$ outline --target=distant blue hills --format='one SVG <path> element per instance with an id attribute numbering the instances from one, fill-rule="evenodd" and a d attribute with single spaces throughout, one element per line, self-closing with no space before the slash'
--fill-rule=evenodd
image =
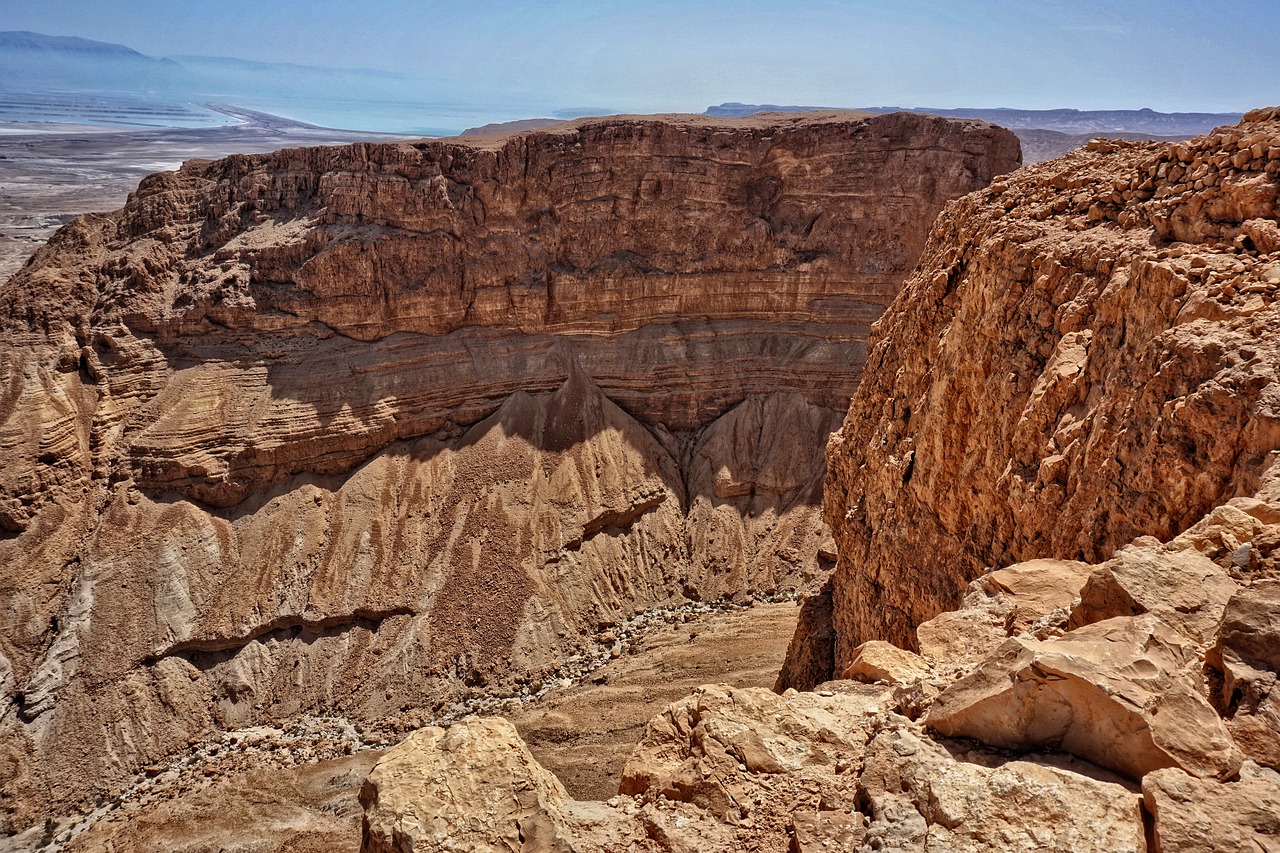
<path id="1" fill-rule="evenodd" d="M 210 123 L 211 115 L 199 104 L 224 103 L 284 114 L 323 126 L 428 134 L 455 133 L 472 124 L 517 119 L 544 112 L 545 106 L 511 102 L 499 105 L 477 95 L 477 103 L 459 104 L 455 94 L 432 101 L 429 91 L 453 92 L 442 80 L 433 85 L 392 71 L 361 68 L 336 68 L 208 56 L 151 57 L 124 45 L 70 36 L 57 36 L 25 31 L 0 31 L 0 120 L 189 126 Z M 1069 134 L 1135 133 L 1156 136 L 1192 136 L 1240 119 L 1239 113 L 1160 113 L 1149 109 L 1085 111 L 1070 109 L 1040 110 L 961 108 L 956 109 L 916 108 L 912 110 L 945 116 L 982 119 L 1016 130 L 1040 129 Z M 743 116 L 768 111 L 809 111 L 831 107 L 762 104 L 724 103 L 705 110 L 711 116 Z M 550 110 L 558 118 L 613 112 L 600 108 Z M 119 107 L 119 101 L 146 102 L 130 120 L 118 120 L 131 109 Z M 898 106 L 860 108 L 879 113 L 898 111 Z M 115 101 L 106 107 L 94 103 L 96 98 Z"/>
<path id="2" fill-rule="evenodd" d="M 968 108 L 954 109 L 917 107 L 878 106 L 854 108 L 880 114 L 906 110 L 955 118 L 974 118 L 1015 130 L 1050 130 L 1068 134 L 1132 133 L 1159 136 L 1191 136 L 1207 133 L 1217 126 L 1237 123 L 1242 117 L 1242 113 L 1162 113 L 1146 108 L 1135 110 L 1100 110 L 1094 111 L 1071 109 L 1033 110 L 1002 108 Z M 836 109 L 828 107 L 761 104 L 748 104 L 729 102 L 707 108 L 705 115 L 725 117 L 740 117 L 765 112 L 797 112 Z"/>

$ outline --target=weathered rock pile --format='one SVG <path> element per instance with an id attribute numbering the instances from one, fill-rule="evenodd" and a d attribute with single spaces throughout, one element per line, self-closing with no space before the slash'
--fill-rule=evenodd
<path id="1" fill-rule="evenodd" d="M 653 719 L 624 773 L 619 796 L 603 804 L 574 803 L 554 789 L 541 800 L 520 793 L 547 790 L 537 767 L 486 776 L 481 797 L 405 792 L 410 779 L 467 773 L 474 747 L 442 751 L 412 740 L 388 754 L 407 775 L 374 772 L 366 786 L 365 851 L 451 849 L 430 826 L 469 826 L 468 849 L 576 850 L 957 850 L 1260 851 L 1280 849 L 1280 491 L 1280 242 L 1280 113 L 1279 109 L 1251 112 L 1241 124 L 1179 146 L 1095 142 L 1089 149 L 1012 175 L 949 206 L 939 219 L 921 264 L 874 333 L 866 376 L 830 449 L 826 512 L 840 547 L 830 600 L 810 606 L 783 679 L 797 683 L 841 676 L 805 693 L 705 687 Z M 469 813 L 485 800 L 520 803 L 524 811 L 506 823 L 509 847 Z M 518 744 L 466 722 L 461 732 L 421 736 Z"/>
<path id="2" fill-rule="evenodd" d="M 306 713 L 380 722 L 419 718 L 469 694 L 526 692 L 598 633 L 638 611 L 685 597 L 705 600 L 808 587 L 824 577 L 834 549 L 818 515 L 825 441 L 861 372 L 866 333 L 917 258 L 940 206 L 1017 166 L 1016 139 L 985 124 L 906 115 L 823 114 L 737 121 L 677 117 L 586 121 L 503 139 L 302 149 L 192 163 L 144 181 L 123 210 L 73 221 L 0 290 L 0 830 L 16 829 L 78 804 L 112 799 L 131 775 L 219 729 L 278 723 Z"/>

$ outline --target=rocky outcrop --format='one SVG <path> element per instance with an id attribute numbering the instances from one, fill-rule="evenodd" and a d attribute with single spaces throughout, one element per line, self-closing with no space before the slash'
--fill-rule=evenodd
<path id="1" fill-rule="evenodd" d="M 804 693 L 702 688 L 652 719 L 609 806 L 625 816 L 675 803 L 686 808 L 676 849 L 850 850 L 1269 850 L 1276 846 L 1280 776 L 1275 772 L 1280 476 L 1279 240 L 1280 110 L 1269 110 L 1181 147 L 1095 143 L 1085 152 L 1013 176 L 949 206 L 916 273 L 877 331 L 865 380 L 830 448 L 826 512 L 840 548 L 829 604 L 816 597 L 793 643 L 783 678 L 812 679 L 823 653 L 845 677 Z M 821 649 L 830 614 L 836 639 Z"/>
<path id="2" fill-rule="evenodd" d="M 846 675 L 857 681 L 833 681 L 804 694 L 706 685 L 652 718 L 623 772 L 618 796 L 605 803 L 550 803 L 501 825 L 552 824 L 558 848 L 538 847 L 531 832 L 517 849 L 636 850 L 1070 850 L 1270 850 L 1277 843 L 1280 774 L 1244 757 L 1231 721 L 1253 713 L 1242 705 L 1215 709 L 1205 697 L 1219 684 L 1240 704 L 1243 680 L 1267 690 L 1276 678 L 1271 661 L 1273 581 L 1226 581 L 1239 589 L 1224 612 L 1217 645 L 1208 651 L 1183 629 L 1196 630 L 1174 607 L 1080 623 L 1079 590 L 1099 577 L 1114 578 L 1116 558 L 1098 566 L 1039 559 L 976 578 L 961 610 L 947 613 L 952 646 L 967 653 L 933 662 L 875 640 L 861 646 Z M 412 793 L 393 810 L 404 827 L 424 814 L 461 814 L 475 828 L 532 800 L 540 787 L 519 774 L 483 771 L 497 742 L 508 761 L 523 763 L 524 747 L 511 733 L 468 746 L 470 753 L 427 744 L 443 736 L 435 729 L 395 748 L 383 760 L 389 767 L 414 766 L 413 779 L 371 775 L 366 798 L 366 846 L 390 833 L 370 803 L 379 785 Z M 1158 577 L 1162 566 L 1186 584 L 1170 597 L 1203 612 L 1219 595 L 1213 585 L 1195 585 L 1184 539 L 1159 544 L 1148 537 L 1117 554 L 1145 567 L 1139 576 Z M 432 787 L 444 761 L 457 768 L 456 795 Z M 984 654 L 997 612 L 1004 612 L 1005 641 Z M 1207 542 L 1228 532 L 1210 518 L 1195 527 Z M 472 774 L 494 779 L 498 790 L 472 795 Z M 416 844 L 448 837 L 413 829 Z M 475 720 L 453 742 L 465 741 L 484 724 Z"/>
<path id="3" fill-rule="evenodd" d="M 621 795 L 601 804 L 543 798 L 537 793 L 550 786 L 536 771 L 507 772 L 507 764 L 525 765 L 523 744 L 500 735 L 478 739 L 483 721 L 465 722 L 447 749 L 435 745 L 439 730 L 412 738 L 389 752 L 366 782 L 364 850 L 450 850 L 454 838 L 466 838 L 471 850 L 684 851 L 957 850 L 1057 849 L 1081 851 L 1146 851 L 1139 794 L 1095 768 L 1056 759 L 1013 760 L 979 747 L 963 750 L 934 741 L 923 727 L 895 711 L 891 688 L 842 682 L 820 693 L 777 695 L 761 689 L 705 686 L 652 720 L 624 772 Z M 429 831 L 430 821 L 443 814 L 466 835 Z M 505 847 L 488 827 L 500 824 L 512 836 Z M 504 769 L 486 773 L 500 752 Z M 397 836 L 400 847 L 385 844 Z"/>
<path id="4" fill-rule="evenodd" d="M 1150 773 L 1143 781 L 1144 802 L 1153 819 L 1154 853 L 1172 853 L 1176 851 L 1202 851 L 1210 853 L 1250 850 L 1269 851 L 1280 847 L 1280 777 L 1258 777 L 1226 784 L 1195 778 L 1174 768 Z"/>
<path id="5" fill-rule="evenodd" d="M 0 292 L 0 658 L 0 781 L 10 829 L 79 802 L 113 798 L 124 778 L 211 730 L 318 713 L 405 727 L 475 690 L 527 694 L 599 631 L 637 611 L 680 597 L 708 599 L 816 587 L 829 571 L 830 538 L 817 515 L 824 465 L 818 451 L 861 373 L 866 333 L 923 247 L 929 222 L 947 199 L 980 187 L 1018 162 L 1014 137 L 981 123 L 902 115 L 820 114 L 740 121 L 677 117 L 589 120 L 509 137 L 303 149 L 201 162 L 146 179 L 121 212 L 84 216 L 61 231 Z"/>
<path id="6" fill-rule="evenodd" d="M 1220 505 L 1236 519 L 1228 539 L 1200 550 L 1225 573 L 1273 572 L 1274 541 L 1259 532 L 1269 524 L 1227 501 L 1254 497 L 1280 446 L 1280 243 L 1272 238 L 1280 212 L 1280 114 L 1271 110 L 1252 112 L 1238 125 L 1180 144 L 1099 142 L 1054 161 L 1028 167 L 954 203 L 938 218 L 920 265 L 873 333 L 867 373 L 828 452 L 826 515 L 840 547 L 833 587 L 836 673 L 849 664 L 855 647 L 871 638 L 917 648 L 916 626 L 959 603 L 969 582 L 988 570 L 1039 557 L 1099 563 L 1142 534 L 1169 541 Z M 1083 607 L 1119 601 L 1120 585 L 1093 585 Z M 1186 618 L 1211 625 L 1216 617 L 1209 611 Z M 1135 601 L 1134 613 L 1156 606 Z"/>

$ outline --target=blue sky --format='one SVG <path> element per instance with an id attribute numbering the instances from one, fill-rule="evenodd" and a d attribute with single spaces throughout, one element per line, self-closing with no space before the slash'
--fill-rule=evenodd
<path id="1" fill-rule="evenodd" d="M 723 101 L 862 106 L 1139 108 L 1233 111 L 1280 103 L 1280 3 L 1062 0 L 975 0 L 971 2 L 894 2 L 866 0 L 711 0 L 707 2 L 587 0 L 425 0 L 216 0 L 0 0 L 0 27 L 121 42 L 151 55 L 212 54 L 259 60 L 399 70 L 421 81 L 429 96 L 525 103 L 538 109 L 588 107 L 637 111 L 697 111 Z"/>

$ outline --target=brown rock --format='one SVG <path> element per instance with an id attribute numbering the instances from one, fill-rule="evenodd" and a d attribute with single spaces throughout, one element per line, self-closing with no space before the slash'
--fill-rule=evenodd
<path id="1" fill-rule="evenodd" d="M 1051 849 L 1101 851 L 1143 851 L 1144 843 L 1138 796 L 1100 769 L 1052 758 L 1020 761 L 975 748 L 962 755 L 933 740 L 923 727 L 886 710 L 887 691 L 839 682 L 824 694 L 804 693 L 779 697 L 760 691 L 705 687 L 652 720 L 624 776 L 623 790 L 646 802 L 681 801 L 705 808 L 700 825 L 727 824 L 736 827 L 736 849 L 782 849 L 784 833 L 789 831 L 791 850 L 858 849 L 949 850 Z"/>
<path id="2" fill-rule="evenodd" d="M 1239 768 L 1242 758 L 1216 713 L 1201 696 L 1191 674 L 1199 662 L 1194 646 L 1150 613 L 1144 616 L 1115 618 L 1077 629 L 1055 640 L 1009 639 L 974 672 L 946 688 L 924 718 L 927 725 L 944 735 L 974 738 L 998 747 L 1014 749 L 1046 748 L 1068 752 L 1137 779 L 1156 768 L 1176 766 L 1203 777 L 1227 778 Z"/>
<path id="3" fill-rule="evenodd" d="M 1245 222 L 1280 219 L 1279 187 L 1272 176 L 1226 164 L 1206 189 L 1183 188 L 1181 150 L 1202 164 L 1240 149 L 1231 134 L 1257 135 L 1268 147 L 1280 141 L 1280 121 L 1263 116 L 1174 147 L 1152 143 L 1076 152 L 1010 174 L 996 190 L 975 192 L 949 207 L 937 221 L 920 264 L 873 332 L 866 374 L 853 399 L 844 426 L 829 446 L 825 514 L 840 547 L 833 589 L 837 672 L 849 664 L 854 648 L 872 638 L 915 649 L 914 627 L 961 602 L 968 583 L 990 568 L 1041 557 L 1103 563 L 1120 546 L 1146 534 L 1166 542 L 1233 497 L 1256 494 L 1280 438 L 1280 305 L 1262 293 L 1243 293 L 1244 283 L 1260 282 L 1275 258 L 1233 245 Z M 1131 188 L 1131 198 L 1114 198 L 1117 182 Z M 1224 286 L 1228 270 L 1241 289 Z"/>
<path id="4" fill-rule="evenodd" d="M 1280 851 L 1280 784 L 1273 780 L 1255 780 L 1224 783 L 1194 777 L 1178 769 L 1169 768 L 1149 773 L 1142 781 L 1143 798 L 1154 824 L 1155 853 L 1237 853 L 1241 851 Z"/>
<path id="5" fill-rule="evenodd" d="M 1227 603 L 1215 643 L 1206 656 L 1207 663 L 1217 671 L 1221 680 L 1221 690 L 1216 698 L 1219 709 L 1228 717 L 1227 724 L 1233 737 L 1246 754 L 1262 765 L 1280 769 L 1280 690 L 1276 687 L 1280 663 L 1280 580 L 1266 580 L 1241 590 Z"/>
<path id="6" fill-rule="evenodd" d="M 1038 559 L 1024 562 L 986 574 L 980 581 L 984 586 L 1012 599 L 1013 613 L 1012 630 L 1016 632 L 1027 630 L 1037 621 L 1055 611 L 1070 607 L 1086 582 L 1090 568 L 1085 564 L 1073 561 Z"/>
<path id="7" fill-rule="evenodd" d="M 918 655 L 898 648 L 882 641 L 868 641 L 855 650 L 852 664 L 841 674 L 841 678 L 867 682 L 877 682 L 894 685 L 916 682 L 930 674 L 929 664 Z"/>
<path id="8" fill-rule="evenodd" d="M 471 719 L 446 730 L 430 727 L 416 732 L 382 758 L 374 768 L 361 791 L 361 803 L 365 810 L 362 852 L 409 851 L 426 847 L 441 850 L 481 850 L 520 849 L 526 836 L 540 837 L 543 849 L 556 849 L 555 839 L 565 828 L 560 805 L 569 798 L 558 781 L 540 768 L 509 723 L 500 719 L 489 720 Z"/>
<path id="9" fill-rule="evenodd" d="M 737 121 L 684 117 L 592 119 L 505 137 L 301 149 L 200 162 L 144 180 L 122 211 L 81 217 L 56 235 L 0 293 L 0 600 L 0 645 L 19 712 L 0 719 L 1 807 L 18 827 L 122 789 L 131 773 L 217 729 L 319 713 L 372 722 L 415 713 L 473 690 L 513 692 L 556 671 L 600 626 L 687 595 L 710 599 L 816 588 L 831 547 L 816 513 L 823 473 L 821 444 L 860 376 L 866 333 L 923 247 L 929 222 L 945 202 L 1017 166 L 1017 140 L 990 125 L 920 116 L 829 113 Z"/>
<path id="10" fill-rule="evenodd" d="M 803 599 L 798 627 L 791 640 L 774 689 L 780 693 L 786 689 L 811 690 L 832 677 L 834 665 L 835 633 L 832 618 L 831 581 L 830 577 L 817 592 Z"/>
<path id="11" fill-rule="evenodd" d="M 1078 562 L 1053 560 L 1031 560 L 989 573 L 971 582 L 959 609 L 939 614 L 916 627 L 917 644 L 923 655 L 933 661 L 953 664 L 979 661 L 991 653 L 1008 637 L 1039 627 L 1065 625 L 1068 608 L 1072 605 L 1089 574 L 1091 567 Z"/>
<path id="12" fill-rule="evenodd" d="M 1049 759 L 1006 761 L 975 751 L 958 761 L 946 749 L 908 727 L 886 728 L 868 745 L 862 783 L 875 801 L 907 805 L 907 827 L 915 822 L 928 840 L 918 848 L 964 851 L 1009 850 L 1132 851 L 1145 851 L 1139 797 L 1098 769 Z M 873 826 L 869 835 L 891 836 L 898 828 L 890 821 Z M 909 833 L 919 839 L 918 828 Z"/>

